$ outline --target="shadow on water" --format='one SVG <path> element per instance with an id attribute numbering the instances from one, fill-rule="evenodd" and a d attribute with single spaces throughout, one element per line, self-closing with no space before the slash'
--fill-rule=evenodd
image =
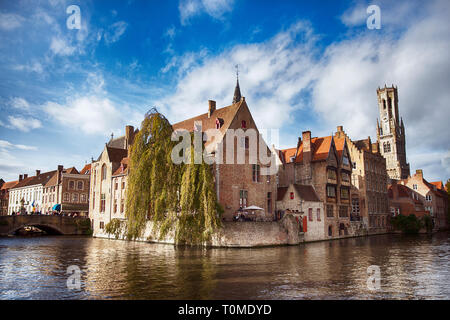
<path id="1" fill-rule="evenodd" d="M 426 235 L 411 236 L 385 235 L 304 244 L 297 246 L 245 249 L 175 247 L 168 245 L 79 237 L 60 237 L 14 238 L 0 239 L 0 299 L 260 299 L 450 299 L 450 248 L 449 233 L 440 233 L 432 236 Z M 371 291 L 367 288 L 367 268 L 372 265 L 379 265 L 381 273 L 381 290 Z M 67 290 L 67 268 L 72 265 L 80 266 L 81 272 L 81 290 Z"/>

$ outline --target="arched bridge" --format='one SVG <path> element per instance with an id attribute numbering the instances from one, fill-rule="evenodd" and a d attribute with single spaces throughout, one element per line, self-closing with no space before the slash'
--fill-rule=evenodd
<path id="1" fill-rule="evenodd" d="M 14 234 L 19 229 L 29 226 L 34 226 L 50 234 L 71 235 L 86 235 L 90 234 L 90 219 L 83 217 L 70 217 L 51 215 L 17 215 L 11 216 L 0 216 L 0 236 L 5 236 Z"/>

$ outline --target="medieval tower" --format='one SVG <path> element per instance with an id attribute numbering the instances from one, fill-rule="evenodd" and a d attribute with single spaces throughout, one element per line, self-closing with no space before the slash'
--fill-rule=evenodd
<path id="1" fill-rule="evenodd" d="M 386 87 L 379 89 L 378 87 L 377 92 L 380 121 L 377 118 L 377 141 L 379 146 L 379 150 L 386 160 L 387 175 L 392 179 L 398 180 L 407 178 L 410 174 L 410 167 L 406 160 L 405 135 L 405 130 L 403 120 L 399 118 L 398 99 L 398 94 L 397 87 Z"/>

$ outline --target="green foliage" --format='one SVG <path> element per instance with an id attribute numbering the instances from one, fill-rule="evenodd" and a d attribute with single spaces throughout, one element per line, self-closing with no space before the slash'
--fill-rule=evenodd
<path id="1" fill-rule="evenodd" d="M 175 231 L 175 243 L 180 244 L 201 244 L 208 240 L 216 228 L 220 227 L 221 223 L 220 215 L 223 211 L 217 203 L 211 166 L 205 163 L 199 164 L 173 164 L 170 153 L 177 142 L 171 141 L 172 127 L 166 118 L 153 109 L 145 118 L 131 148 L 126 207 L 127 227 L 126 236 L 130 240 L 142 237 L 147 218 L 153 222 L 153 232 L 160 241 L 171 231 Z"/>
<path id="2" fill-rule="evenodd" d="M 126 229 L 126 221 L 115 218 L 113 218 L 109 223 L 105 225 L 105 229 L 106 233 L 114 235 L 117 240 L 121 235 L 123 235 Z"/>
<path id="3" fill-rule="evenodd" d="M 74 221 L 78 228 L 82 229 L 84 235 L 92 235 L 93 231 L 91 228 L 91 223 L 90 219 L 86 218 L 87 219 L 76 218 Z"/>
<path id="4" fill-rule="evenodd" d="M 415 215 L 411 214 L 409 216 L 405 216 L 401 214 L 397 216 L 390 219 L 391 223 L 396 230 L 399 230 L 405 233 L 411 234 L 418 233 L 420 229 L 424 226 L 421 220 L 418 219 Z"/>
<path id="5" fill-rule="evenodd" d="M 425 215 L 422 219 L 422 223 L 425 228 L 426 228 L 427 232 L 432 232 L 433 226 L 433 222 L 431 217 L 427 215 Z"/>

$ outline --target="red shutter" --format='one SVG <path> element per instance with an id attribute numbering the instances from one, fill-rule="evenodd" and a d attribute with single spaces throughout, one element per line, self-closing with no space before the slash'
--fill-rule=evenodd
<path id="1" fill-rule="evenodd" d="M 303 218 L 303 232 L 307 232 L 307 218 L 305 215 Z"/>

